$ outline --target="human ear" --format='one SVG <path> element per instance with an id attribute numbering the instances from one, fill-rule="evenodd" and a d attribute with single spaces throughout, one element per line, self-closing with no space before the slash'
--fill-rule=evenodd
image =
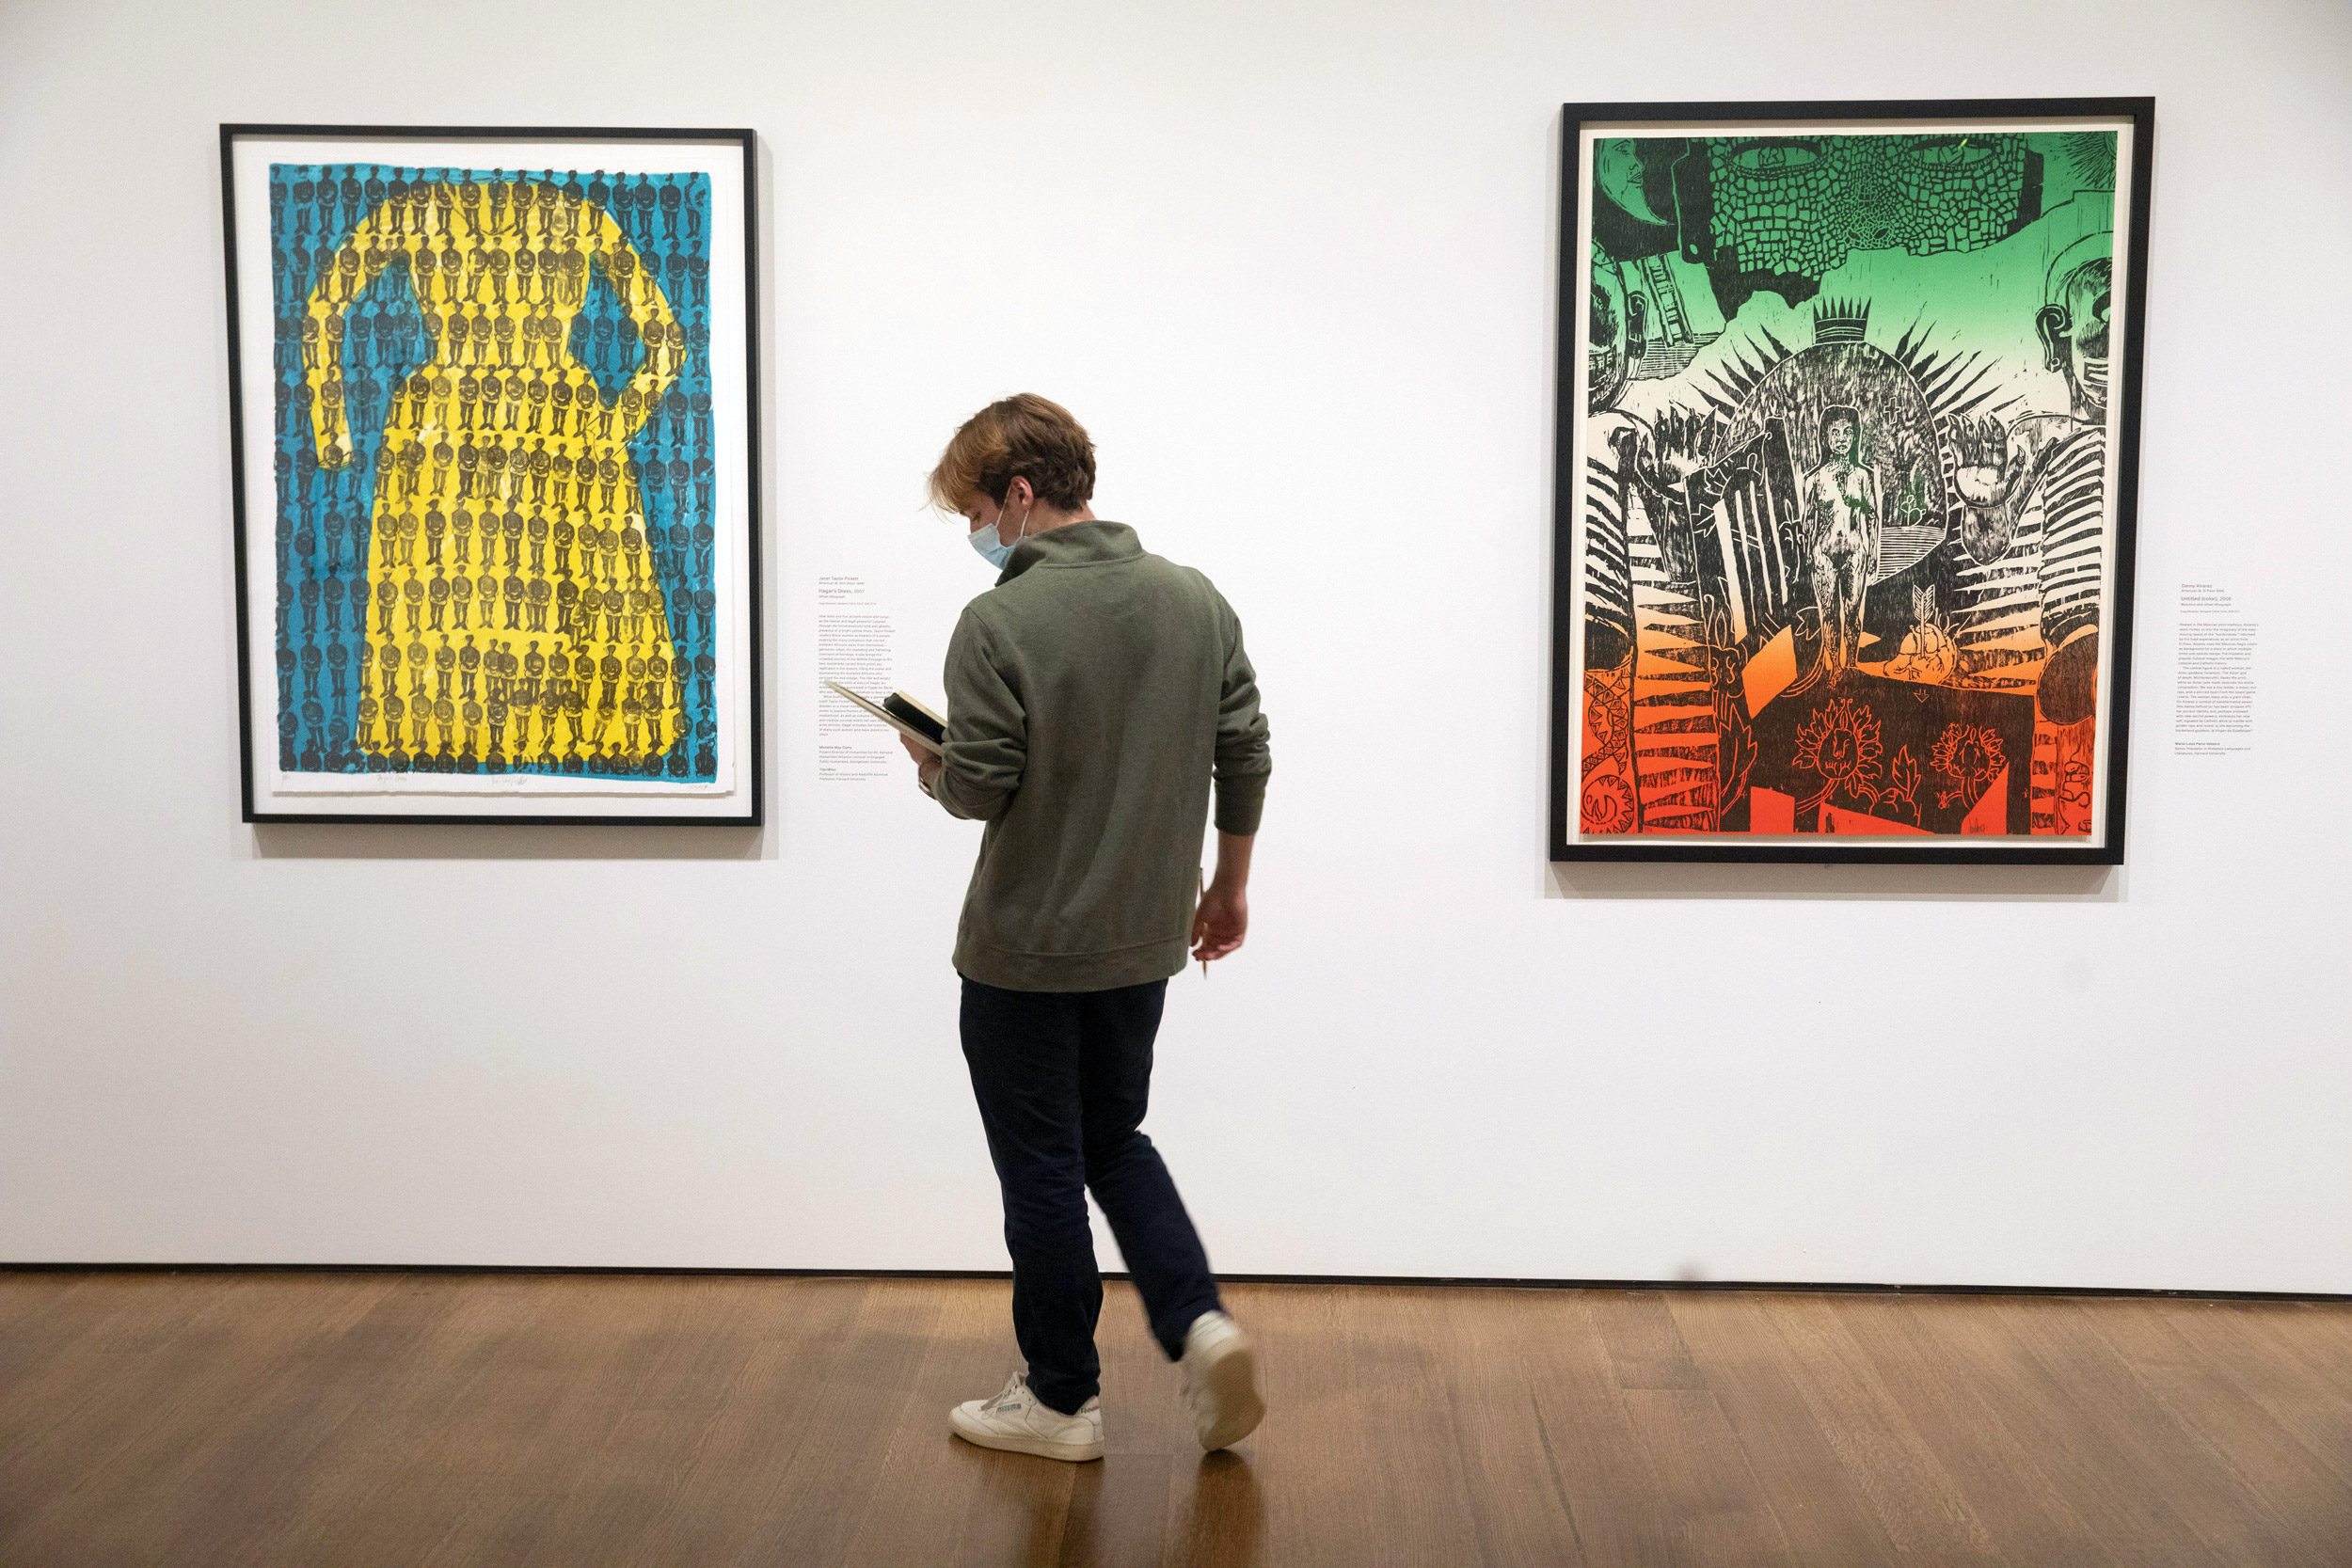
<path id="1" fill-rule="evenodd" d="M 2066 344 L 2071 327 L 2071 316 L 2063 306 L 2047 304 L 2038 311 L 2035 318 L 2036 332 L 2044 348 L 2044 371 L 2057 372 L 2066 369 L 2068 360 Z"/>

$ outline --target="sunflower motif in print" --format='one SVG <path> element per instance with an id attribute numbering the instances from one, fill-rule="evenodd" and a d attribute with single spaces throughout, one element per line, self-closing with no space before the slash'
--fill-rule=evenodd
<path id="1" fill-rule="evenodd" d="M 1955 782 L 1953 789 L 1937 791 L 1938 805 L 1948 805 L 1956 800 L 1971 808 L 2006 765 L 2000 737 L 1990 728 L 1960 723 L 1948 724 L 1931 750 L 1931 766 Z"/>
<path id="2" fill-rule="evenodd" d="M 1799 769 L 1817 773 L 1824 780 L 1820 789 L 1799 805 L 1799 812 L 1817 810 L 1840 789 L 1863 802 L 1875 803 L 1878 794 L 1879 765 L 1883 751 L 1880 723 L 1867 708 L 1843 697 L 1817 708 L 1798 730 L 1794 765 Z"/>

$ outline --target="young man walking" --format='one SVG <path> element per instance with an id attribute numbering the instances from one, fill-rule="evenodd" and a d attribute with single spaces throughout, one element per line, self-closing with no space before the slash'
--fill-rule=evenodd
<path id="1" fill-rule="evenodd" d="M 952 1430 L 974 1444 L 1076 1462 L 1104 1450 L 1094 1333 L 1103 1296 L 1084 1194 L 1090 1188 L 1108 1220 L 1165 1354 L 1178 1363 L 1202 1448 L 1217 1449 L 1245 1437 L 1263 1417 L 1251 1341 L 1224 1311 L 1200 1243 L 1142 1121 L 1166 984 L 1188 960 L 1222 958 L 1244 942 L 1250 853 L 1271 763 L 1266 725 L 1235 614 L 1203 575 L 1144 551 L 1133 528 L 1093 516 L 1093 444 L 1065 408 L 1026 393 L 991 404 L 958 430 L 930 479 L 933 500 L 968 520 L 972 546 L 1000 571 L 994 587 L 967 605 L 952 638 L 946 666 L 947 721 L 944 756 L 913 746 L 922 787 L 952 816 L 986 823 L 956 939 L 962 1046 L 1003 1197 L 1017 1341 L 1028 1367 L 993 1398 L 956 1406 Z M 1215 879 L 1200 892 L 1200 854 L 1214 790 L 1218 849 Z"/>

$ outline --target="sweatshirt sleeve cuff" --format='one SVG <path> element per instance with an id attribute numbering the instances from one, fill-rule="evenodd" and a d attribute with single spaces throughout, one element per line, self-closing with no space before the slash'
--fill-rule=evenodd
<path id="1" fill-rule="evenodd" d="M 1004 796 L 996 792 L 976 787 L 950 764 L 946 764 L 935 774 L 932 786 L 933 799 L 953 817 L 965 820 L 985 820 L 996 815 L 1003 805 Z"/>
<path id="2" fill-rule="evenodd" d="M 1214 824 L 1217 832 L 1240 836 L 1253 836 L 1259 829 L 1267 780 L 1263 774 L 1217 780 L 1215 786 Z"/>

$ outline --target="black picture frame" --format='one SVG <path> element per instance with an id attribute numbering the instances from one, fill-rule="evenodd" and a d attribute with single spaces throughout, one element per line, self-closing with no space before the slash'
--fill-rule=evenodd
<path id="1" fill-rule="evenodd" d="M 2124 860 L 2136 531 L 2154 108 L 2153 96 L 2095 98 L 1565 104 L 1563 110 L 1551 594 L 1552 651 L 1547 852 L 1552 863 L 2004 864 L 2116 865 Z M 1587 454 L 1581 450 L 1579 321 L 1588 309 L 1579 221 L 1582 187 L 1593 173 L 1582 161 L 1588 129 L 1625 127 L 1629 135 L 1686 134 L 1693 124 L 1887 127 L 2005 119 L 2026 124 L 2067 120 L 2109 121 L 2131 149 L 2128 192 L 2116 191 L 2117 205 L 2129 213 L 2129 234 L 2119 270 L 2123 290 L 2122 383 L 2117 402 L 2116 460 L 2108 538 L 2113 559 L 2112 600 L 2101 605 L 2111 632 L 2098 677 L 2103 696 L 2095 743 L 2103 752 L 2106 786 L 2096 844 L 2055 840 L 2044 848 L 2021 836 L 1992 839 L 1979 848 L 1953 835 L 1899 838 L 1882 847 L 1857 847 L 1855 838 L 1816 832 L 1817 843 L 1740 843 L 1738 834 L 1618 834 L 1609 843 L 1578 833 L 1571 814 L 1570 770 L 1582 728 L 1580 641 L 1584 631 L 1573 615 L 1582 562 L 1575 521 Z"/>
<path id="2" fill-rule="evenodd" d="M 242 821 L 254 824 L 758 828 L 765 825 L 765 705 L 762 592 L 762 503 L 756 133 L 746 128 L 400 126 L 224 121 L 219 127 L 229 388 L 234 601 L 237 643 L 238 734 Z M 276 517 L 275 474 L 261 476 L 273 490 L 258 515 L 246 456 L 247 418 L 242 330 L 237 169 L 238 146 L 254 139 L 316 141 L 326 164 L 336 141 L 468 143 L 516 152 L 526 143 L 693 144 L 741 161 L 741 307 L 743 330 L 740 598 L 739 736 L 734 743 L 737 784 L 721 811 L 699 813 L 677 810 L 677 796 L 647 796 L 645 810 L 511 810 L 357 811 L 264 809 L 257 794 L 248 523 L 254 515 Z M 520 172 L 538 165 L 512 155 L 476 161 Z M 626 797 L 601 796 L 602 805 Z"/>

